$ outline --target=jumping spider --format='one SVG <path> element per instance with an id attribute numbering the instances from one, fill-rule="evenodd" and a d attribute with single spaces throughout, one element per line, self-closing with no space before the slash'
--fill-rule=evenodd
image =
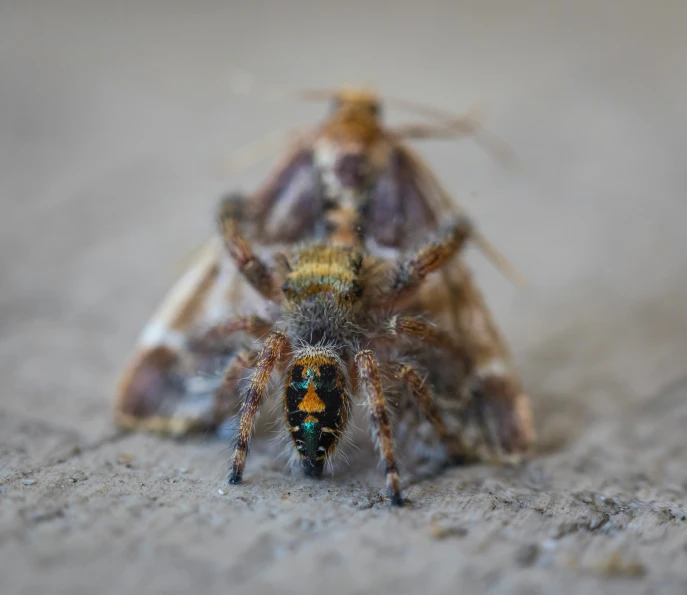
<path id="1" fill-rule="evenodd" d="M 248 365 L 253 371 L 241 409 L 238 433 L 229 480 L 233 484 L 241 482 L 249 443 L 258 411 L 275 368 L 285 370 L 282 394 L 285 421 L 305 473 L 312 476 L 320 476 L 326 461 L 333 453 L 346 427 L 352 395 L 365 396 L 386 477 L 386 484 L 391 503 L 397 506 L 403 505 L 394 450 L 388 405 L 382 387 L 380 366 L 407 384 L 417 404 L 447 447 L 457 453 L 461 450 L 460 439 L 448 432 L 419 370 L 394 356 L 402 352 L 406 341 L 414 342 L 450 353 L 459 361 L 465 360 L 464 351 L 454 338 L 420 317 L 404 314 L 402 306 L 420 287 L 428 274 L 442 267 L 457 253 L 471 235 L 472 227 L 465 218 L 457 218 L 434 240 L 408 258 L 391 263 L 372 256 L 361 248 L 314 243 L 295 250 L 292 256 L 280 258 L 282 275 L 258 258 L 233 218 L 221 219 L 221 230 L 226 248 L 247 281 L 269 300 L 278 304 L 272 321 L 252 315 L 234 317 L 207 331 L 205 338 L 210 341 L 238 332 L 264 338 L 261 351 L 244 351 L 228 365 L 218 392 L 218 403 L 235 399 L 240 368 Z"/>

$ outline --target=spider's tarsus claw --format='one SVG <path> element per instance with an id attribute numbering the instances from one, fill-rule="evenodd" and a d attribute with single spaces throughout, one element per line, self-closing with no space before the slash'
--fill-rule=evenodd
<path id="1" fill-rule="evenodd" d="M 390 495 L 390 502 L 392 506 L 397 507 L 403 507 L 404 505 L 404 500 L 400 493 L 398 493 Z"/>
<path id="2" fill-rule="evenodd" d="M 232 485 L 236 485 L 241 483 L 242 481 L 242 477 L 243 476 L 232 473 L 229 478 L 228 483 Z"/>

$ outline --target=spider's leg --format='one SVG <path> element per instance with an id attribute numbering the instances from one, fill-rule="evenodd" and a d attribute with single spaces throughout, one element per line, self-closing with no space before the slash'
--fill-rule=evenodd
<path id="1" fill-rule="evenodd" d="M 242 477 L 250 439 L 254 428 L 256 416 L 261 402 L 265 395 L 272 373 L 277 362 L 288 348 L 290 344 L 286 335 L 278 331 L 274 331 L 268 336 L 258 357 L 254 372 L 245 398 L 241 410 L 241 415 L 236 446 L 233 457 L 232 469 L 230 475 L 229 482 L 233 484 L 240 483 Z"/>
<path id="2" fill-rule="evenodd" d="M 370 411 L 371 419 L 378 441 L 379 452 L 385 468 L 386 484 L 391 503 L 395 506 L 403 506 L 403 499 L 401 494 L 398 470 L 395 458 L 391 427 L 386 400 L 382 390 L 378 365 L 371 351 L 363 350 L 356 354 L 355 359 L 358 375 L 359 385 L 366 397 Z"/>
<path id="3" fill-rule="evenodd" d="M 206 329 L 189 339 L 189 344 L 194 351 L 203 352 L 215 352 L 221 345 L 223 340 L 235 333 L 244 333 L 257 338 L 261 337 L 270 331 L 273 327 L 274 323 L 255 315 L 247 315 L 245 316 L 235 316 L 214 325 Z"/>
<path id="4" fill-rule="evenodd" d="M 392 275 L 391 285 L 386 292 L 386 301 L 397 302 L 411 294 L 417 289 L 428 275 L 444 266 L 460 251 L 473 232 L 473 228 L 468 218 L 463 216 L 458 216 L 437 241 L 431 242 L 416 252 L 411 257 L 397 265 Z"/>
<path id="5" fill-rule="evenodd" d="M 413 397 L 422 412 L 434 428 L 439 438 L 448 449 L 453 457 L 463 459 L 466 455 L 466 449 L 460 438 L 450 433 L 445 424 L 437 407 L 429 388 L 414 366 L 392 360 L 391 368 L 395 377 L 405 382 L 410 389 Z"/>

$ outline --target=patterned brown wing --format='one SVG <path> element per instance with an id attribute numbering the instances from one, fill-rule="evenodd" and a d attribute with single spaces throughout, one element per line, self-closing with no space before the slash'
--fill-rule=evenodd
<path id="1" fill-rule="evenodd" d="M 246 202 L 248 223 L 253 223 L 260 241 L 268 244 L 277 242 L 282 243 L 294 242 L 312 235 L 315 224 L 321 219 L 322 209 L 322 202 L 319 190 L 318 175 L 314 165 L 312 149 L 308 143 L 302 142 L 297 145 L 278 166 L 269 178 Z"/>
<path id="2" fill-rule="evenodd" d="M 381 245 L 391 247 L 406 247 L 415 243 L 429 232 L 436 229 L 441 219 L 450 214 L 452 207 L 435 188 L 427 177 L 426 173 L 419 165 L 418 159 L 409 148 L 397 141 L 389 157 L 387 172 L 380 176 L 371 194 L 363 214 L 366 235 L 373 238 Z"/>

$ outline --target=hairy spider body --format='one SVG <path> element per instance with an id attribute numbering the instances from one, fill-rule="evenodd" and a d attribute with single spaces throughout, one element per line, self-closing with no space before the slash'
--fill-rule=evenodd
<path id="1" fill-rule="evenodd" d="M 285 369 L 282 397 L 286 424 L 306 475 L 319 476 L 345 430 L 352 395 L 359 394 L 365 397 L 384 469 L 389 496 L 394 506 L 402 503 L 388 404 L 382 385 L 380 367 L 387 367 L 410 387 L 419 409 L 458 456 L 462 447 L 459 436 L 449 436 L 432 398 L 418 383 L 419 374 L 410 366 L 393 360 L 383 345 L 396 344 L 402 350 L 404 340 L 423 344 L 430 349 L 439 349 L 459 360 L 467 360 L 461 346 L 449 335 L 422 319 L 399 312 L 389 315 L 399 304 L 420 287 L 427 275 L 443 266 L 459 251 L 472 231 L 466 219 L 458 219 L 436 240 L 429 243 L 406 260 L 394 263 L 382 276 L 379 261 L 358 248 L 315 244 L 293 251 L 291 258 L 282 258 L 285 271 L 280 293 L 275 292 L 280 283 L 279 275 L 259 260 L 233 220 L 221 220 L 221 227 L 227 249 L 250 283 L 281 306 L 273 318 L 273 328 L 266 337 L 253 367 L 253 372 L 243 401 L 229 483 L 240 483 L 258 410 L 267 393 L 267 387 L 274 370 Z M 207 331 L 207 336 L 268 328 L 267 319 L 258 324 L 249 317 L 239 317 Z M 218 392 L 228 399 L 235 398 L 234 387 L 223 383 Z M 234 377 L 227 372 L 224 379 Z"/>
<path id="2" fill-rule="evenodd" d="M 362 290 L 359 279 L 363 256 L 361 252 L 354 248 L 341 247 L 337 248 L 325 245 L 315 245 L 296 252 L 294 259 L 290 264 L 292 268 L 282 288 L 285 299 L 283 309 L 288 321 L 288 330 L 296 336 L 305 338 L 313 344 L 323 340 L 333 340 L 340 344 L 352 342 L 358 330 L 357 324 L 361 316 L 361 304 L 360 299 Z"/>
<path id="3" fill-rule="evenodd" d="M 315 245 L 296 251 L 287 279 L 282 288 L 285 298 L 282 306 L 288 334 L 315 346 L 299 351 L 286 375 L 287 381 L 284 398 L 286 420 L 306 474 L 317 476 L 321 475 L 326 458 L 332 454 L 346 426 L 350 404 L 347 367 L 335 348 L 318 346 L 324 343 L 344 347 L 353 344 L 361 334 L 361 305 L 362 290 L 359 280 L 363 256 L 357 249 Z"/>

